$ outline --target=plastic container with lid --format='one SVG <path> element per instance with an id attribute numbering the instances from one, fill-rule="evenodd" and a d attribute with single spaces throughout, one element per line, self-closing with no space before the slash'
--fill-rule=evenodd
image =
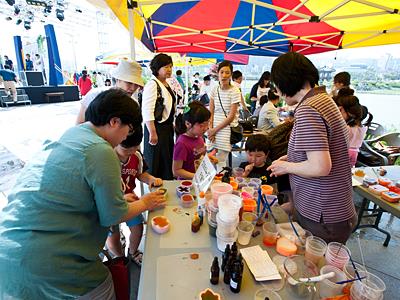
<path id="1" fill-rule="evenodd" d="M 215 207 L 218 207 L 218 198 L 222 195 L 228 194 L 232 194 L 233 190 L 233 187 L 229 184 L 221 182 L 219 182 L 211 185 L 211 189 L 212 197 L 214 204 Z"/>
<path id="2" fill-rule="evenodd" d="M 232 237 L 227 237 L 221 236 L 217 229 L 216 233 L 217 239 L 217 247 L 220 251 L 224 252 L 225 249 L 227 244 L 228 244 L 231 246 L 237 239 L 238 235 L 238 231 L 236 229 Z"/>
<path id="3" fill-rule="evenodd" d="M 218 213 L 216 219 L 217 217 L 217 230 L 221 236 L 232 236 L 236 229 L 239 222 L 239 216 L 236 217 L 236 219 L 227 222 L 223 220 L 220 218 L 220 214 Z"/>
<path id="4" fill-rule="evenodd" d="M 263 194 L 266 195 L 272 195 L 273 191 L 273 187 L 269 185 L 261 185 L 261 189 Z"/>
<path id="5" fill-rule="evenodd" d="M 219 214 L 221 219 L 222 220 L 228 222 L 236 219 L 239 214 L 239 211 L 242 206 L 242 200 L 243 199 L 238 196 L 230 194 L 226 194 L 219 196 L 218 201 Z"/>

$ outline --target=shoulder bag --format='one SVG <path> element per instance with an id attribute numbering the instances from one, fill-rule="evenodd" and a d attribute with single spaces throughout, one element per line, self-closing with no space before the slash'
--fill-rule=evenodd
<path id="1" fill-rule="evenodd" d="M 164 102 L 164 97 L 163 99 L 161 88 L 159 84 L 156 80 L 154 80 L 157 86 L 157 97 L 156 99 L 154 113 L 155 121 L 160 122 L 162 119 L 163 112 L 165 107 Z"/>
<path id="2" fill-rule="evenodd" d="M 231 131 L 230 139 L 230 143 L 233 145 L 239 142 L 243 139 L 243 129 L 241 125 L 239 124 L 236 126 L 232 127 L 232 126 L 230 127 Z M 217 90 L 219 101 L 222 109 L 227 119 L 227 115 L 222 103 L 219 92 L 219 88 L 218 86 Z"/>

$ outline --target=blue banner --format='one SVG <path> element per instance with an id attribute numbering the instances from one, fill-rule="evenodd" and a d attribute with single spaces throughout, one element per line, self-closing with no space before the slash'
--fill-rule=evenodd
<path id="1" fill-rule="evenodd" d="M 47 45 L 48 52 L 49 68 L 49 79 L 48 84 L 53 86 L 57 86 L 63 83 L 63 79 L 61 63 L 58 48 L 56 37 L 53 25 L 49 24 L 44 26 L 45 30 Z"/>
<path id="2" fill-rule="evenodd" d="M 22 41 L 20 36 L 14 36 L 14 43 L 16 58 L 17 66 L 17 70 L 16 69 L 14 65 L 14 71 L 16 71 L 18 70 L 18 72 L 15 72 L 19 74 L 19 72 L 24 71 L 24 59 L 23 54 Z"/>

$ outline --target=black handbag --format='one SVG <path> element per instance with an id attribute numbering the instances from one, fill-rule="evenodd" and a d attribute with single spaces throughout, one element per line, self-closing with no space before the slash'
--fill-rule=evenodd
<path id="1" fill-rule="evenodd" d="M 164 103 L 164 99 L 162 95 L 161 87 L 160 86 L 156 80 L 153 80 L 156 82 L 157 88 L 157 96 L 155 104 L 154 114 L 155 120 L 156 121 L 158 122 L 162 120 L 162 117 L 165 106 Z"/>
<path id="2" fill-rule="evenodd" d="M 233 126 L 229 127 L 231 128 L 230 142 L 232 146 L 233 145 L 243 140 L 243 129 L 241 125 L 239 123 L 237 126 Z M 223 106 L 222 103 L 219 92 L 219 88 L 218 87 L 217 91 L 220 104 L 223 111 L 226 117 L 227 117 L 226 111 L 225 111 Z"/>

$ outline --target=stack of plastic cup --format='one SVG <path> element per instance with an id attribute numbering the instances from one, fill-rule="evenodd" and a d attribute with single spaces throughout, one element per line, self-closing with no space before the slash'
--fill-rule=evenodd
<path id="1" fill-rule="evenodd" d="M 327 249 L 325 256 L 326 264 L 334 266 L 340 269 L 343 269 L 345 265 L 349 262 L 350 255 L 350 251 L 347 247 L 340 243 L 334 242 L 332 242 L 328 244 Z"/>
<path id="2" fill-rule="evenodd" d="M 317 265 L 324 256 L 325 252 L 326 252 L 327 244 L 325 241 L 318 237 L 314 236 L 311 236 L 306 239 L 306 243 L 305 258 L 310 261 Z"/>
<path id="3" fill-rule="evenodd" d="M 215 183 L 211 185 L 211 189 L 212 197 L 214 204 L 215 207 L 218 207 L 218 199 L 221 195 L 228 194 L 232 194 L 233 190 L 233 188 L 230 184 L 226 183 L 220 182 L 219 183 Z"/>
<path id="4" fill-rule="evenodd" d="M 377 276 L 369 272 L 363 273 L 363 271 L 361 276 L 365 276 L 368 277 L 360 281 L 358 280 L 354 281 L 352 286 L 350 290 L 350 295 L 352 300 L 378 300 L 383 299 L 383 294 L 386 288 L 385 283 Z"/>
<path id="5" fill-rule="evenodd" d="M 335 276 L 331 278 L 322 280 L 319 284 L 319 291 L 321 299 L 328 298 L 343 294 L 342 292 L 344 285 L 342 284 L 336 284 L 336 282 L 344 281 L 347 279 L 345 273 L 337 267 L 329 265 L 325 265 L 320 269 L 320 273 L 321 275 L 333 272 L 335 273 Z"/>
<path id="6" fill-rule="evenodd" d="M 241 221 L 238 226 L 238 243 L 242 245 L 248 245 L 250 241 L 252 233 L 254 229 L 254 225 L 251 223 L 247 221 Z"/>

